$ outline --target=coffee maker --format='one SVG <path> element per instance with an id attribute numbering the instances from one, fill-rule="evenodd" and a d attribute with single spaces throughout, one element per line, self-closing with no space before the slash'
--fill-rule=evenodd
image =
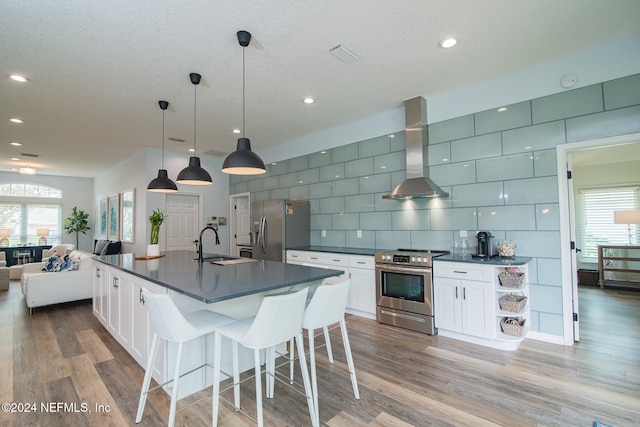
<path id="1" fill-rule="evenodd" d="M 495 248 L 493 241 L 494 236 L 492 236 L 490 232 L 486 231 L 479 231 L 476 236 L 477 238 L 477 257 L 492 257 L 496 255 Z"/>

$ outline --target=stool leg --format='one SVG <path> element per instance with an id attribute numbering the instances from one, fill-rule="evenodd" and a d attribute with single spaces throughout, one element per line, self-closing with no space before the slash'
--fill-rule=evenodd
<path id="1" fill-rule="evenodd" d="M 275 374 L 275 345 L 266 350 L 269 356 L 268 359 L 268 363 L 266 373 L 267 384 L 268 384 L 267 398 L 274 398 Z"/>
<path id="2" fill-rule="evenodd" d="M 315 357 L 314 330 L 308 330 L 308 337 L 310 364 L 311 377 L 312 393 L 314 401 L 315 419 L 315 425 L 319 425 L 319 411 L 318 400 L 317 381 L 317 377 Z"/>
<path id="3" fill-rule="evenodd" d="M 148 362 L 141 390 L 139 401 L 138 409 L 135 422 L 136 424 L 141 422 L 144 410 L 146 403 L 148 392 L 151 380 L 156 357 L 159 339 L 158 335 L 154 333 L 151 346 L 151 351 Z"/>
<path id="4" fill-rule="evenodd" d="M 339 320 L 343 340 L 343 344 L 345 349 L 345 354 L 347 359 L 349 371 L 356 400 L 360 399 L 356 374 L 349 341 L 346 326 L 344 319 Z"/>
<path id="5" fill-rule="evenodd" d="M 307 399 L 310 416 L 312 422 L 312 426 L 318 427 L 316 415 L 316 408 L 314 407 L 312 391 L 309 382 L 309 376 L 307 368 L 306 359 L 304 356 L 304 346 L 302 333 L 300 332 L 295 338 L 297 346 L 299 357 L 298 357 L 302 374 L 306 397 Z"/>
<path id="6" fill-rule="evenodd" d="M 326 325 L 323 329 L 326 345 L 327 353 L 329 361 L 332 365 L 334 363 L 329 333 L 328 328 Z"/>
<path id="7" fill-rule="evenodd" d="M 168 427 L 172 427 L 174 426 L 176 410 L 178 392 L 178 388 L 180 375 L 180 367 L 183 348 L 184 344 L 183 342 L 178 342 L 178 349 L 174 374 L 173 387 L 171 398 L 170 410 L 169 417 Z"/>
<path id="8" fill-rule="evenodd" d="M 260 354 L 260 350 L 256 349 L 254 352 L 254 363 L 255 377 L 256 399 L 256 403 L 257 407 L 256 411 L 256 415 L 258 427 L 263 427 L 263 418 L 262 395 L 261 367 Z"/>
<path id="9" fill-rule="evenodd" d="M 220 375 L 221 346 L 221 337 L 220 333 L 216 331 L 214 337 L 214 358 L 213 385 L 212 408 L 212 426 L 217 427 L 219 406 Z"/>
<path id="10" fill-rule="evenodd" d="M 291 339 L 289 343 L 289 355 L 290 375 L 290 384 L 293 384 L 294 380 L 294 366 L 295 350 L 294 339 Z"/>
<path id="11" fill-rule="evenodd" d="M 240 410 L 240 386 L 238 353 L 238 344 L 236 340 L 232 340 L 233 364 L 233 370 L 234 392 L 234 400 L 235 410 L 238 411 Z"/>

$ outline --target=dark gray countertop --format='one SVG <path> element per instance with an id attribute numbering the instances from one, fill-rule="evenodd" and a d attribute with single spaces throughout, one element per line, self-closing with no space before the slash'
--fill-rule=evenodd
<path id="1" fill-rule="evenodd" d="M 434 258 L 434 262 L 444 261 L 447 262 L 460 262 L 478 264 L 502 266 L 512 266 L 528 264 L 532 258 L 522 257 L 501 257 L 497 256 L 480 258 L 467 254 L 449 254 Z"/>
<path id="2" fill-rule="evenodd" d="M 299 247 L 287 248 L 287 250 L 293 250 L 308 251 L 319 252 L 340 253 L 350 255 L 359 255 L 374 256 L 376 252 L 379 252 L 383 250 L 377 249 L 346 247 L 319 246 L 318 246 L 305 246 Z"/>
<path id="3" fill-rule="evenodd" d="M 344 271 L 303 266 L 263 260 L 242 264 L 219 266 L 206 261 L 202 263 L 192 260 L 198 256 L 194 251 L 178 250 L 180 251 L 167 251 L 163 257 L 152 260 L 135 260 L 135 254 L 124 254 L 97 256 L 93 259 L 123 271 L 189 296 L 206 303 L 212 303 L 291 286 L 307 282 L 319 281 L 325 278 L 340 275 Z M 207 254 L 204 256 L 212 256 L 215 254 Z"/>

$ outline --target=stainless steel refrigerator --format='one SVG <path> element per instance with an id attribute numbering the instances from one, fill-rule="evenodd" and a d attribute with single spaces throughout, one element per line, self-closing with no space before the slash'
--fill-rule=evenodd
<path id="1" fill-rule="evenodd" d="M 285 249 L 295 247 L 306 246 L 310 245 L 310 216 L 309 203 L 304 201 L 291 201 L 279 199 L 275 200 L 254 201 L 251 206 L 252 241 L 253 243 L 252 258 L 282 262 L 285 258 Z"/>

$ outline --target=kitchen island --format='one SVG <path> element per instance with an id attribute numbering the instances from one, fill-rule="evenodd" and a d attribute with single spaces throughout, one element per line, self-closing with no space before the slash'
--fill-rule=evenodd
<path id="1" fill-rule="evenodd" d="M 168 251 L 160 258 L 145 260 L 136 259 L 135 254 L 94 256 L 93 309 L 94 314 L 114 337 L 142 367 L 146 368 L 148 354 L 153 332 L 144 303 L 142 288 L 152 292 L 169 294 L 181 311 L 186 312 L 207 309 L 239 319 L 249 317 L 256 313 L 265 295 L 309 287 L 310 296 L 323 279 L 342 274 L 343 271 L 287 264 L 272 261 L 236 259 L 223 255 L 205 254 L 205 258 L 212 260 L 199 262 L 195 251 Z M 202 338 L 186 343 L 181 372 L 187 372 L 209 360 L 213 352 L 212 341 Z M 155 366 L 153 377 L 160 385 L 167 380 L 174 363 L 177 346 L 161 344 Z M 202 369 L 191 373 L 180 381 L 179 397 L 183 397 L 203 389 L 211 385 L 211 377 Z M 240 355 L 241 368 L 252 368 L 252 352 Z M 230 373 L 231 363 L 230 358 L 222 362 L 222 370 Z M 231 352 L 224 348 L 222 354 L 230 356 Z M 223 346 L 230 348 L 230 343 L 223 341 Z M 170 394 L 169 385 L 164 388 Z"/>

